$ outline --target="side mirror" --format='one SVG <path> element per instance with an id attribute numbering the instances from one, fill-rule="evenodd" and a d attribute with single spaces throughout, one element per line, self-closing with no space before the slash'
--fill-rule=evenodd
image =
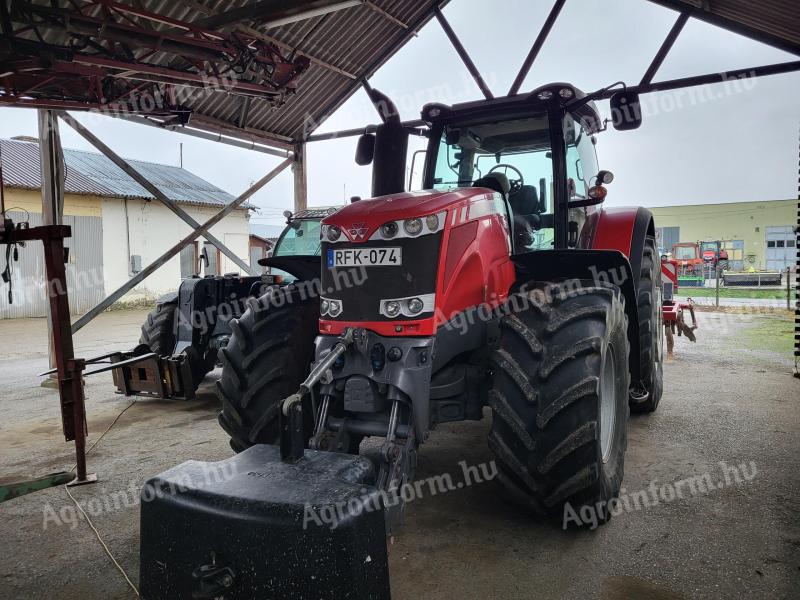
<path id="1" fill-rule="evenodd" d="M 365 166 L 370 164 L 373 162 L 375 150 L 375 143 L 376 139 L 374 134 L 367 133 L 359 137 L 356 150 L 355 159 L 356 164 L 360 166 Z"/>
<path id="2" fill-rule="evenodd" d="M 622 90 L 614 94 L 610 99 L 610 105 L 613 127 L 619 131 L 624 131 L 636 129 L 642 124 L 642 115 L 640 102 L 638 94 Z"/>

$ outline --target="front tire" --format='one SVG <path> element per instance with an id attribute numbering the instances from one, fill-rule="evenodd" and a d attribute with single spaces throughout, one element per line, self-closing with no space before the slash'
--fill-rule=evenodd
<path id="1" fill-rule="evenodd" d="M 664 329 L 662 311 L 662 295 L 661 266 L 658 257 L 654 238 L 648 237 L 645 242 L 641 266 L 641 270 L 637 293 L 637 304 L 639 319 L 640 353 L 640 367 L 643 389 L 633 390 L 630 396 L 631 413 L 651 413 L 657 408 L 663 393 L 663 355 Z"/>
<path id="2" fill-rule="evenodd" d="M 523 300 L 524 308 L 502 319 L 499 346 L 492 354 L 494 376 L 489 401 L 494 416 L 488 443 L 498 459 L 498 479 L 511 499 L 541 516 L 554 517 L 564 513 L 568 505 L 577 511 L 583 506 L 594 506 L 600 523 L 609 518 L 608 503 L 618 495 L 623 477 L 627 434 L 629 378 L 627 324 L 623 298 L 619 288 L 582 280 L 579 290 L 565 294 L 548 290 L 558 290 L 558 284 L 537 283 L 511 301 Z"/>
<path id="3" fill-rule="evenodd" d="M 238 452 L 258 443 L 275 444 L 279 439 L 278 412 L 281 401 L 298 390 L 308 373 L 314 356 L 314 341 L 318 334 L 319 298 L 304 298 L 295 287 L 287 287 L 270 291 L 259 299 L 250 298 L 247 309 L 240 319 L 231 321 L 232 334 L 227 346 L 219 351 L 219 358 L 223 365 L 221 378 L 217 383 L 218 393 L 223 406 L 218 418 L 221 427 L 230 435 L 230 446 Z M 310 437 L 313 423 L 310 407 L 304 407 L 306 438 Z"/>

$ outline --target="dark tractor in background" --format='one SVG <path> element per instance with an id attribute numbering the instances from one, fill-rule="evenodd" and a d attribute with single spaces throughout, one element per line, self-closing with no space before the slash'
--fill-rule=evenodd
<path id="1" fill-rule="evenodd" d="M 234 274 L 219 276 L 197 276 L 183 280 L 178 291 L 162 296 L 142 326 L 139 344 L 131 353 L 119 353 L 113 359 L 119 361 L 150 353 L 157 355 L 152 359 L 116 369 L 113 377 L 119 391 L 128 395 L 143 395 L 166 398 L 192 399 L 203 378 L 218 364 L 219 351 L 227 345 L 250 299 L 260 296 L 266 287 L 287 285 L 293 282 L 317 277 L 320 251 L 319 233 L 321 220 L 335 212 L 337 208 L 318 208 L 287 215 L 287 223 L 269 257 L 260 261 L 260 265 L 269 267 L 268 273 L 258 276 L 241 276 Z"/>

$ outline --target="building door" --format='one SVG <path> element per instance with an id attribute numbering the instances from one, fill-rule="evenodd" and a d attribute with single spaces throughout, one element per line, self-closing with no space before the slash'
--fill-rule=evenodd
<path id="1" fill-rule="evenodd" d="M 180 256 L 181 279 L 193 277 L 199 273 L 198 264 L 198 242 L 188 244 L 181 249 Z"/>
<path id="2" fill-rule="evenodd" d="M 792 226 L 772 226 L 766 228 L 766 269 L 769 271 L 784 271 L 796 264 L 796 235 Z"/>
<path id="3" fill-rule="evenodd" d="M 71 227 L 73 236 L 65 239 L 65 246 L 70 250 L 66 266 L 67 288 L 71 315 L 84 314 L 102 300 L 105 296 L 102 249 L 103 245 L 102 217 L 80 216 L 64 216 L 63 224 Z M 13 302 L 8 301 L 8 287 L 0 281 L 0 318 L 46 317 L 48 295 L 42 242 L 28 242 L 24 247 L 17 246 L 19 261 L 12 261 L 11 289 Z M 17 223 L 28 221 L 31 228 L 43 225 L 42 214 L 30 214 L 10 210 L 7 215 Z M 0 263 L 5 267 L 5 253 Z"/>

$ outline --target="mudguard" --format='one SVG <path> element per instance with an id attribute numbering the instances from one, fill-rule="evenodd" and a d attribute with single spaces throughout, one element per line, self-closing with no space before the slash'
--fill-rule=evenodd
<path id="1" fill-rule="evenodd" d="M 517 272 L 517 280 L 512 293 L 526 282 L 535 281 L 550 281 L 562 279 L 582 279 L 610 283 L 619 286 L 625 299 L 625 310 L 628 317 L 628 336 L 630 348 L 629 365 L 632 380 L 636 380 L 640 377 L 639 351 L 639 326 L 636 297 L 636 282 L 631 264 L 626 255 L 616 250 L 590 250 L 571 249 L 567 250 L 542 250 L 512 256 Z"/>
<path id="2" fill-rule="evenodd" d="M 604 209 L 598 213 L 598 218 L 594 231 L 591 248 L 595 250 L 616 250 L 627 256 L 630 262 L 637 289 L 641 271 L 641 263 L 646 236 L 655 237 L 654 217 L 651 211 L 642 207 L 637 208 L 618 208 Z"/>

